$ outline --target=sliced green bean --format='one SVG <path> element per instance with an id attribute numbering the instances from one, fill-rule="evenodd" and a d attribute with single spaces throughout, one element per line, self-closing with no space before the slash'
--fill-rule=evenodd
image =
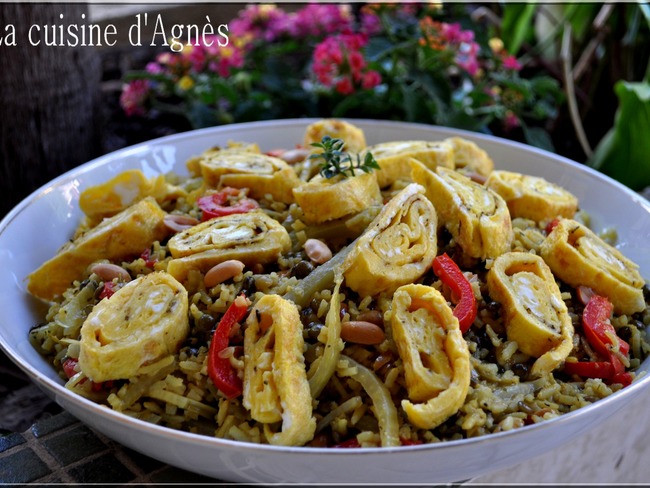
<path id="1" fill-rule="evenodd" d="M 340 277 L 335 286 L 330 303 L 330 307 L 326 317 L 327 339 L 323 354 L 315 366 L 308 373 L 309 382 L 312 398 L 317 398 L 325 387 L 336 369 L 340 353 L 344 346 L 344 344 L 340 336 L 341 329 L 340 308 L 340 297 L 339 292 L 342 280 Z"/>
<path id="2" fill-rule="evenodd" d="M 346 257 L 356 244 L 356 240 L 342 249 L 327 262 L 319 266 L 305 278 L 297 283 L 297 284 L 283 295 L 284 298 L 293 302 L 303 308 L 308 305 L 313 295 L 318 291 L 331 288 L 334 283 L 335 271 L 341 268 Z"/>
<path id="3" fill-rule="evenodd" d="M 378 422 L 382 447 L 400 446 L 398 414 L 390 393 L 385 384 L 369 369 L 349 357 L 344 355 L 340 355 L 340 359 L 345 359 L 349 365 L 354 367 L 357 373 L 350 375 L 354 380 L 358 381 L 368 394 L 374 406 L 374 412 Z"/>

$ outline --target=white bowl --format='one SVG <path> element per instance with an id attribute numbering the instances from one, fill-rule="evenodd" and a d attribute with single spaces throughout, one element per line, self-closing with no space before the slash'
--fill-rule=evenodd
<path id="1" fill-rule="evenodd" d="M 378 449 L 288 448 L 237 442 L 182 432 L 136 420 L 89 401 L 66 390 L 52 368 L 28 343 L 28 330 L 43 319 L 45 307 L 27 294 L 25 277 L 53 255 L 72 234 L 81 216 L 78 206 L 79 192 L 128 168 L 140 168 L 148 176 L 171 171 L 185 173 L 185 160 L 214 145 L 225 144 L 230 140 L 257 142 L 263 150 L 292 147 L 301 141 L 306 126 L 312 119 L 237 124 L 190 132 L 154 140 L 106 155 L 65 173 L 26 198 L 0 222 L 0 344 L 5 352 L 38 385 L 66 410 L 103 434 L 135 450 L 175 466 L 223 480 L 273 483 L 423 483 L 430 484 L 458 482 L 514 465 L 555 448 L 614 415 L 630 415 L 625 406 L 650 384 L 650 374 L 640 378 L 628 387 L 594 404 L 551 420 L 510 431 L 477 438 L 434 444 Z M 424 125 L 383 121 L 351 120 L 365 131 L 368 144 L 392 140 L 420 139 L 439 140 L 456 134 L 474 141 L 491 155 L 497 167 L 543 177 L 568 189 L 578 197 L 582 208 L 592 214 L 594 228 L 616 227 L 620 251 L 639 264 L 644 279 L 650 278 L 650 204 L 645 199 L 613 180 L 584 166 L 536 148 L 485 135 Z M 645 360 L 641 369 L 650 370 L 650 360 Z"/>

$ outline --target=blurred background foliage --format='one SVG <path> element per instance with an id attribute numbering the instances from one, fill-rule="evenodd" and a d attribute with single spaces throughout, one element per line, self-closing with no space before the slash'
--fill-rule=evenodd
<path id="1" fill-rule="evenodd" d="M 649 64 L 650 7 L 644 2 L 614 3 L 573 2 L 569 3 L 513 2 L 487 3 L 424 3 L 244 5 L 230 23 L 230 48 L 217 50 L 194 44 L 174 53 L 164 51 L 142 69 L 127 73 L 121 102 L 130 117 L 147 123 L 171 120 L 175 131 L 242 121 L 306 116 L 379 118 L 435 124 L 489 133 L 541 147 L 594 167 L 638 191 L 650 185 L 650 111 Z"/>
<path id="2" fill-rule="evenodd" d="M 650 7 L 644 2 L 608 3 L 575 2 L 566 4 L 504 3 L 491 12 L 505 45 L 510 51 L 518 53 L 523 64 L 534 63 L 551 73 L 560 81 L 566 96 L 554 137 L 557 144 L 562 137 L 572 136 L 573 144 L 565 149 L 569 157 L 582 161 L 637 190 L 650 185 L 650 45 Z M 565 132 L 562 127 L 570 128 L 570 132 Z"/>

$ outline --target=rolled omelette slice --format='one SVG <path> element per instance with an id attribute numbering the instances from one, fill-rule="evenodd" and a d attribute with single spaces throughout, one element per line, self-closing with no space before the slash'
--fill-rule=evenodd
<path id="1" fill-rule="evenodd" d="M 645 282 L 639 271 L 638 265 L 623 255 L 619 250 L 605 242 L 586 226 L 572 219 L 560 219 L 541 245 L 540 254 L 556 276 L 567 284 L 575 287 L 583 285 L 591 288 L 597 293 L 610 299 L 617 314 L 631 314 L 645 310 L 643 287 Z"/>
<path id="2" fill-rule="evenodd" d="M 124 210 L 135 203 L 151 195 L 160 205 L 166 201 L 186 196 L 186 192 L 178 186 L 168 183 L 162 174 L 148 179 L 140 169 L 130 169 L 120 173 L 104 183 L 87 188 L 79 195 L 79 204 L 82 211 L 87 215 L 87 227 L 93 227 L 99 223 L 105 218 L 111 217 Z"/>
<path id="3" fill-rule="evenodd" d="M 260 211 L 252 211 L 247 213 L 229 215 L 212 219 L 189 228 L 176 234 L 169 239 L 167 246 L 173 258 L 168 262 L 167 271 L 180 281 L 184 280 L 192 268 L 204 272 L 225 260 L 236 259 L 248 266 L 257 263 L 265 264 L 274 261 L 291 247 L 291 240 L 287 231 L 279 222 Z"/>
<path id="4" fill-rule="evenodd" d="M 188 295 L 186 289 L 167 272 L 154 272 L 142 276 L 126 284 L 109 298 L 105 298 L 96 305 L 83 323 L 81 330 L 79 364 L 80 370 L 94 382 L 131 378 L 137 375 L 140 368 L 167 356 L 175 354 L 189 331 L 188 304 Z"/>
<path id="5" fill-rule="evenodd" d="M 434 170 L 439 166 L 454 169 L 454 159 L 453 146 L 446 142 L 440 141 L 410 140 L 406 141 L 385 142 L 367 147 L 361 154 L 362 160 L 367 152 L 372 153 L 380 168 L 376 173 L 379 187 L 384 188 L 401 178 L 408 178 L 410 173 L 409 159 L 416 159 L 429 169 Z"/>
<path id="6" fill-rule="evenodd" d="M 512 218 L 522 217 L 539 222 L 549 221 L 557 217 L 573 218 L 578 208 L 578 199 L 573 194 L 559 186 L 548 181 L 543 178 L 514 172 L 499 170 L 493 170 L 484 184 L 497 193 L 506 201 Z"/>
<path id="7" fill-rule="evenodd" d="M 464 138 L 456 136 L 445 139 L 444 142 L 451 144 L 453 148 L 453 155 L 454 169 L 464 172 L 475 172 L 483 176 L 487 176 L 494 170 L 494 162 L 484 149 L 480 147 L 474 142 Z"/>
<path id="8" fill-rule="evenodd" d="M 538 358 L 533 365 L 531 374 L 540 375 L 551 371 L 560 365 L 572 351 L 574 330 L 565 302 L 562 299 L 560 290 L 551 271 L 542 258 L 535 254 L 524 252 L 510 252 L 496 258 L 488 273 L 487 282 L 491 298 L 502 304 L 505 316 L 506 331 L 508 339 L 517 343 L 519 349 L 526 354 Z"/>
<path id="9" fill-rule="evenodd" d="M 101 223 L 67 243 L 59 250 L 57 254 L 28 276 L 27 290 L 33 295 L 44 300 L 52 300 L 69 288 L 74 280 L 83 278 L 89 265 L 97 261 L 105 259 L 115 261 L 139 255 L 155 241 L 160 241 L 168 235 L 169 231 L 164 224 L 165 213 L 152 197 L 147 197 L 112 217 L 104 219 Z"/>
<path id="10" fill-rule="evenodd" d="M 256 143 L 250 143 L 229 141 L 225 147 L 215 146 L 207 149 L 200 154 L 192 157 L 187 160 L 185 164 L 191 176 L 196 177 L 201 176 L 201 161 L 205 159 L 210 159 L 218 154 L 221 156 L 228 153 L 239 153 L 244 152 L 248 153 L 261 154 L 261 151 L 259 147 Z"/>
<path id="11" fill-rule="evenodd" d="M 311 145 L 315 143 L 321 143 L 323 138 L 326 136 L 343 141 L 342 151 L 356 154 L 362 151 L 366 146 L 365 134 L 361 128 L 349 122 L 337 119 L 329 118 L 319 120 L 307 126 L 303 138 L 303 146 L 312 154 L 320 153 L 323 149 Z M 318 174 L 320 169 L 321 159 L 311 159 L 307 158 L 303 164 L 299 176 L 301 180 L 308 181 Z"/>
<path id="12" fill-rule="evenodd" d="M 244 338 L 244 359 L 243 404 L 250 412 L 252 418 L 264 424 L 265 435 L 270 444 L 277 445 L 296 446 L 303 445 L 314 437 L 316 422 L 312 412 L 312 398 L 306 371 L 303 350 L 304 343 L 302 325 L 297 307 L 291 302 L 277 295 L 265 295 L 255 305 L 246 322 Z M 271 424 L 281 423 L 281 431 L 273 432 Z"/>
<path id="13" fill-rule="evenodd" d="M 343 150 L 352 153 L 357 153 L 363 150 L 366 146 L 366 142 L 365 135 L 362 129 L 351 123 L 337 119 L 322 119 L 307 126 L 303 139 L 303 145 L 307 148 L 313 149 L 315 152 L 320 150 L 311 146 L 312 143 L 320 143 L 325 135 L 337 139 L 341 139 L 344 143 Z"/>
<path id="14" fill-rule="evenodd" d="M 470 385 L 470 357 L 467 344 L 463 337 L 457 320 L 442 294 L 433 287 L 416 284 L 408 284 L 397 289 L 392 298 L 391 324 L 393 335 L 400 357 L 404 363 L 405 380 L 409 398 L 402 400 L 401 404 L 411 423 L 423 429 L 433 429 L 457 412 L 464 402 Z"/>
<path id="15" fill-rule="evenodd" d="M 292 189 L 301 183 L 293 168 L 281 159 L 263 154 L 243 151 L 220 151 L 211 156 L 201 159 L 199 163 L 205 184 L 211 188 L 219 188 L 223 186 L 228 186 L 236 188 L 247 188 L 249 197 L 260 199 L 269 193 L 275 200 L 285 203 L 292 203 L 294 199 Z"/>
<path id="16" fill-rule="evenodd" d="M 112 216 L 127 208 L 127 207 L 149 195 L 153 187 L 152 182 L 140 170 L 132 169 L 121 172 L 109 180 L 101 184 L 90 187 L 80 193 L 79 200 L 79 205 L 82 211 L 93 220 Z"/>
<path id="17" fill-rule="evenodd" d="M 466 254 L 475 258 L 494 258 L 510 250 L 513 238 L 512 222 L 506 202 L 497 194 L 456 171 L 440 167 L 433 173 L 417 160 L 411 159 L 412 179 L 426 188 L 426 195 L 433 204 L 438 215 L 440 226 L 444 225 Z"/>
<path id="18" fill-rule="evenodd" d="M 382 200 L 380 189 L 377 183 L 375 172 L 359 174 L 345 178 L 339 175 L 329 179 L 317 175 L 309 181 L 293 189 L 293 194 L 304 215 L 305 222 L 309 224 L 318 224 L 359 213 L 369 207 L 381 204 Z"/>
<path id="19" fill-rule="evenodd" d="M 437 217 L 435 209 L 425 196 L 423 187 L 413 183 L 404 188 L 387 203 L 362 236 L 358 240 L 344 262 L 343 271 L 347 286 L 363 296 L 372 296 L 383 292 L 390 293 L 406 283 L 412 283 L 422 276 L 430 267 L 437 252 Z"/>

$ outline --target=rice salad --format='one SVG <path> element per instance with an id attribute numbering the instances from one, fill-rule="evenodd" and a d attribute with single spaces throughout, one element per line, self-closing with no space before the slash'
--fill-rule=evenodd
<path id="1" fill-rule="evenodd" d="M 304 138 L 293 147 L 262 151 L 254 141 L 232 141 L 225 147 L 200 148 L 186 163 L 188 175 L 167 174 L 147 179 L 140 170 L 128 170 L 82 192 L 78 201 L 84 216 L 71 240 L 28 278 L 28 292 L 49 304 L 47 316 L 28 333 L 31 344 L 51 362 L 69 390 L 131 417 L 175 429 L 245 442 L 306 447 L 388 447 L 471 438 L 523 427 L 579 409 L 630 385 L 650 349 L 646 332 L 650 320 L 648 287 L 635 265 L 615 248 L 615 231 L 595 233 L 574 194 L 542 178 L 496 169 L 491 157 L 475 143 L 457 136 L 438 141 L 393 141 L 367 146 L 363 131 L 346 120 L 324 119 L 305 126 Z"/>

